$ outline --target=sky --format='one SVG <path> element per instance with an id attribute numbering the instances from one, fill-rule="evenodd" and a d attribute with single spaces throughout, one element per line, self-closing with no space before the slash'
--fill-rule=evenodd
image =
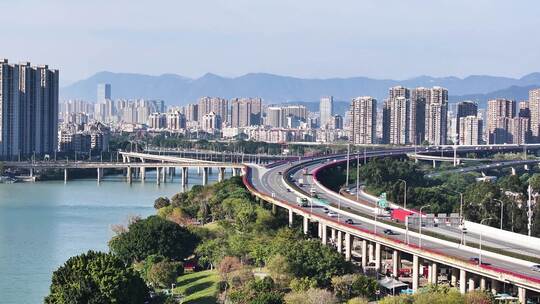
<path id="1" fill-rule="evenodd" d="M 170 73 L 196 78 L 208 73 L 232 77 L 254 72 L 262 72 L 309 78 L 320 78 L 365 76 L 375 78 L 405 79 L 422 75 L 441 76 L 493 75 L 517 77 L 540 70 L 540 0 L 333 0 L 195 0 L 191 1 L 91 0 L 0 0 L 1 19 L 0 58 L 8 58 L 10 62 L 29 61 L 35 64 L 46 64 L 61 71 L 61 82 L 65 84 L 88 77 L 99 71 L 128 72 L 156 75 Z"/>

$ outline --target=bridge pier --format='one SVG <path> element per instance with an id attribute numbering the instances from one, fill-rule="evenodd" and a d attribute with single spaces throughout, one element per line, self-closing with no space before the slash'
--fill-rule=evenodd
<path id="1" fill-rule="evenodd" d="M 101 168 L 97 168 L 97 182 L 100 183 L 103 176 L 103 169 Z"/>
<path id="2" fill-rule="evenodd" d="M 34 176 L 34 170 L 35 169 L 31 168 L 29 170 L 29 176 L 32 177 Z"/>
<path id="3" fill-rule="evenodd" d="M 401 265 L 401 263 L 400 254 L 398 250 L 393 250 L 392 258 L 392 262 L 393 266 L 392 269 L 392 273 L 395 278 L 398 278 L 399 276 L 399 272 Z"/>
<path id="4" fill-rule="evenodd" d="M 201 168 L 199 165 L 197 168 L 197 174 L 200 175 L 201 175 Z"/>
<path id="5" fill-rule="evenodd" d="M 326 224 L 324 224 L 320 223 L 322 231 L 322 237 L 321 235 L 322 244 L 325 245 L 327 244 L 327 228 Z"/>
<path id="6" fill-rule="evenodd" d="M 337 249 L 338 253 L 341 253 L 342 251 L 343 243 L 343 239 L 342 232 L 343 231 L 339 230 L 337 232 L 337 240 L 336 245 L 337 243 Z"/>
<path id="7" fill-rule="evenodd" d="M 468 280 L 468 291 L 474 291 L 476 288 L 476 283 L 475 278 L 473 274 L 471 274 Z"/>
<path id="8" fill-rule="evenodd" d="M 438 281 L 438 264 L 435 262 L 434 261 L 431 265 L 431 284 L 436 285 L 437 285 Z"/>
<path id="9" fill-rule="evenodd" d="M 219 168 L 218 169 L 218 182 L 223 182 L 225 174 L 225 168 L 221 167 Z"/>
<path id="10" fill-rule="evenodd" d="M 277 213 L 277 206 L 274 204 L 272 204 L 272 208 L 271 213 L 274 215 L 278 214 Z"/>
<path id="11" fill-rule="evenodd" d="M 309 219 L 307 217 L 303 217 L 303 232 L 306 236 L 309 232 Z"/>
<path id="12" fill-rule="evenodd" d="M 132 169 L 129 165 L 127 168 L 127 175 L 126 175 L 128 183 L 131 184 L 132 182 Z"/>
<path id="13" fill-rule="evenodd" d="M 64 182 L 67 183 L 68 179 L 68 169 L 66 169 L 68 168 L 64 169 Z"/>
<path id="14" fill-rule="evenodd" d="M 351 234 L 347 232 L 345 232 L 345 259 L 346 261 L 350 261 L 351 259 L 351 247 L 352 243 Z"/>
<path id="15" fill-rule="evenodd" d="M 370 241 L 368 244 L 368 262 L 370 262 L 374 260 L 374 250 L 373 245 Z"/>
<path id="16" fill-rule="evenodd" d="M 293 225 L 293 221 L 294 215 L 293 210 L 292 208 L 288 210 L 288 222 L 290 228 L 291 226 L 291 229 Z"/>
<path id="17" fill-rule="evenodd" d="M 419 258 L 417 255 L 413 255 L 412 277 L 412 287 L 413 291 L 417 291 L 419 287 Z"/>
<path id="18" fill-rule="evenodd" d="M 208 177 L 209 171 L 208 169 L 210 168 L 204 167 L 202 171 L 203 175 L 202 178 L 202 182 L 203 186 L 206 186 L 208 183 Z"/>
<path id="19" fill-rule="evenodd" d="M 368 244 L 366 240 L 364 240 L 366 239 L 362 240 L 362 251 L 361 262 L 362 268 L 365 272 L 365 268 L 367 267 L 368 259 L 367 252 L 368 248 Z"/>
<path id="20" fill-rule="evenodd" d="M 467 275 L 466 270 L 461 269 L 459 270 L 460 272 L 459 285 L 460 293 L 465 294 L 467 290 Z"/>
<path id="21" fill-rule="evenodd" d="M 526 289 L 522 287 L 518 287 L 518 299 L 519 303 L 523 303 L 523 304 L 527 303 L 526 294 Z"/>
<path id="22" fill-rule="evenodd" d="M 379 272 L 381 268 L 381 247 L 380 243 L 376 243 L 375 246 L 375 268 L 377 272 Z"/>
<path id="23" fill-rule="evenodd" d="M 232 174 L 233 177 L 238 175 L 237 174 L 236 168 L 231 168 L 232 172 Z"/>
<path id="24" fill-rule="evenodd" d="M 481 291 L 485 291 L 486 289 L 486 278 L 484 277 L 480 277 L 480 289 Z"/>
<path id="25" fill-rule="evenodd" d="M 452 268 L 451 271 L 451 280 L 450 280 L 452 288 L 453 287 L 457 287 L 457 283 L 458 279 L 459 271 L 457 268 Z"/>
<path id="26" fill-rule="evenodd" d="M 144 181 L 146 177 L 146 169 L 145 167 L 141 167 L 140 170 L 140 177 L 141 181 Z"/>
<path id="27" fill-rule="evenodd" d="M 189 172 L 189 168 L 187 167 L 183 167 L 181 168 L 182 172 L 182 180 L 181 182 L 182 186 L 187 186 L 188 184 Z"/>
<path id="28" fill-rule="evenodd" d="M 156 181 L 157 185 L 160 185 L 161 182 L 160 169 L 159 167 L 156 167 Z"/>

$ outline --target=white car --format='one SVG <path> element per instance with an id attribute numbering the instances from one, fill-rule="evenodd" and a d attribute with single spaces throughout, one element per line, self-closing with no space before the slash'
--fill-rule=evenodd
<path id="1" fill-rule="evenodd" d="M 531 265 L 531 270 L 538 272 L 540 272 L 540 265 L 533 265 L 532 267 Z"/>
<path id="2" fill-rule="evenodd" d="M 331 217 L 336 217 L 339 215 L 337 213 L 333 212 L 328 212 L 328 214 L 327 215 Z"/>

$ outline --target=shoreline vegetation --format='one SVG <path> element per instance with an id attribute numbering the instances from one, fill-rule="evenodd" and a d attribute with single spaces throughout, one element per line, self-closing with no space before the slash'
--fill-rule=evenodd
<path id="1" fill-rule="evenodd" d="M 54 272 L 49 295 L 45 298 L 45 303 L 178 303 L 279 304 L 309 304 L 366 303 L 379 299 L 377 282 L 372 278 L 359 274 L 359 270 L 334 249 L 304 235 L 299 224 L 289 229 L 286 214 L 281 212 L 272 215 L 271 208 L 256 200 L 247 190 L 240 177 L 233 177 L 222 182 L 207 186 L 195 186 L 188 192 L 176 194 L 170 198 L 160 197 L 154 203 L 156 214 L 146 218 L 132 217 L 127 224 L 114 226 L 115 235 L 109 242 L 110 253 L 88 252 L 71 258 Z M 427 289 L 412 296 L 385 298 L 384 303 L 422 303 L 422 299 L 437 294 L 444 298 L 451 296 L 455 301 L 443 303 L 480 303 L 470 301 L 471 295 L 463 296 L 453 290 L 440 288 L 435 290 Z M 490 300 L 488 293 L 473 293 L 477 297 Z M 315 227 L 310 227 L 310 234 L 316 234 Z"/>

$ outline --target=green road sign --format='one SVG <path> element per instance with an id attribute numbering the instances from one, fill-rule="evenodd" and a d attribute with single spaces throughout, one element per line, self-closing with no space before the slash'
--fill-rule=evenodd
<path id="1" fill-rule="evenodd" d="M 384 192 L 379 196 L 378 205 L 381 208 L 386 208 L 388 207 L 388 203 L 386 197 L 386 193 Z"/>

